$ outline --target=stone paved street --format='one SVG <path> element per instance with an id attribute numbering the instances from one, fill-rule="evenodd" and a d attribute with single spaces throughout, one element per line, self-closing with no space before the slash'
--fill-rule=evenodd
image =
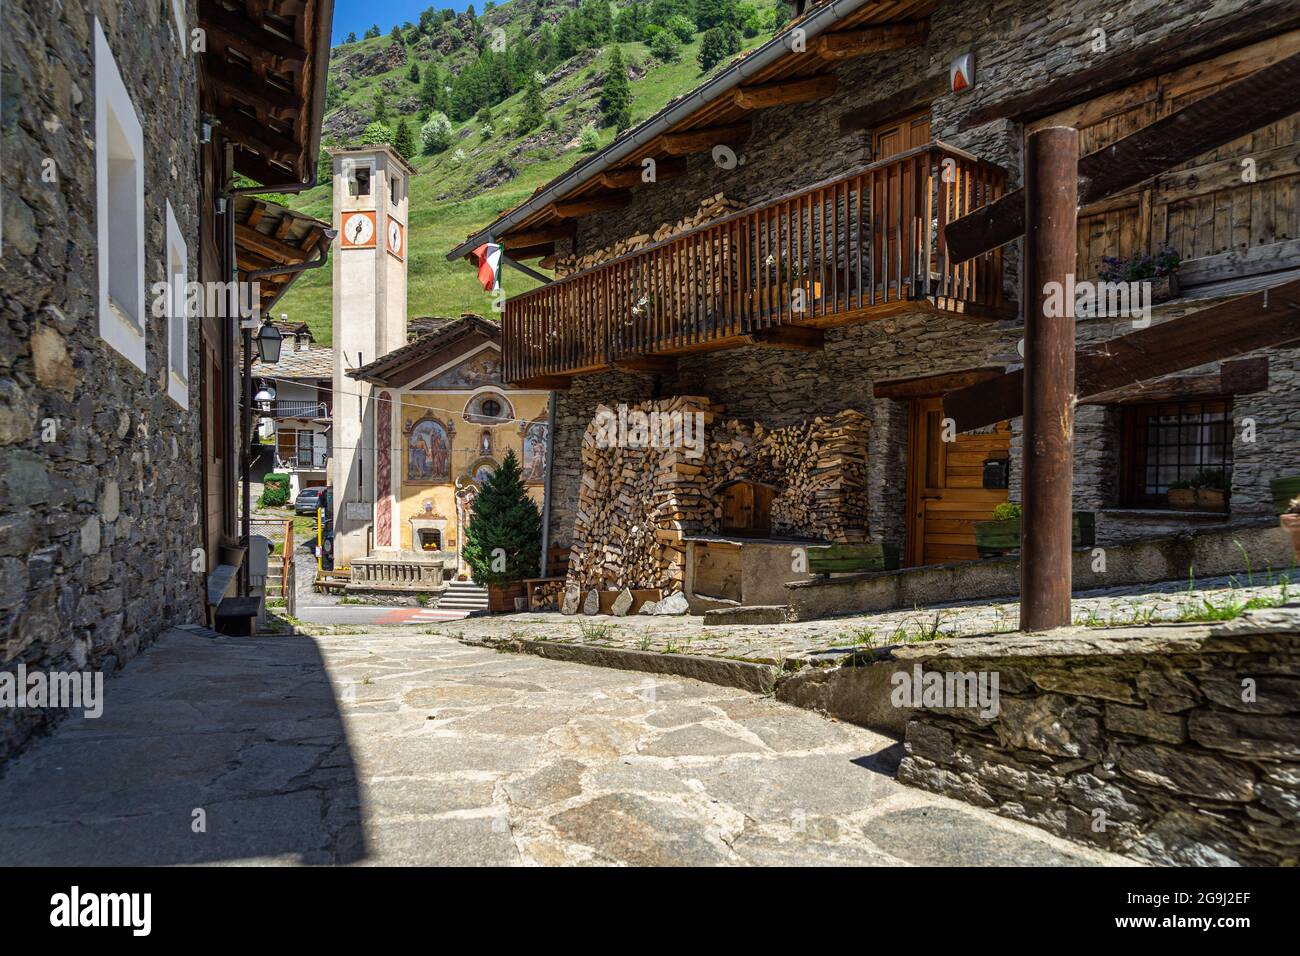
<path id="1" fill-rule="evenodd" d="M 105 711 L 99 720 L 70 719 L 9 764 L 0 780 L 0 864 L 352 863 L 505 864 L 830 864 L 1093 865 L 1125 862 L 966 805 L 906 788 L 890 775 L 902 748 L 883 736 L 750 694 L 699 682 L 508 655 L 409 630 L 362 636 L 220 638 L 174 629 L 106 684 Z"/>
<path id="2" fill-rule="evenodd" d="M 539 640 L 594 645 L 598 647 L 718 657 L 775 664 L 808 661 L 827 663 L 863 649 L 939 638 L 1006 633 L 1017 630 L 1019 606 L 1015 599 L 979 601 L 773 625 L 704 626 L 700 617 L 628 616 L 564 616 L 558 613 L 517 614 L 442 623 L 429 628 L 429 632 L 487 644 L 500 640 Z M 1077 593 L 1073 601 L 1074 621 L 1082 627 L 1138 626 L 1202 615 L 1208 607 L 1223 608 L 1261 598 L 1280 603 L 1297 598 L 1300 586 L 1289 583 L 1294 571 L 1213 578 L 1194 583 L 1170 582 Z"/>

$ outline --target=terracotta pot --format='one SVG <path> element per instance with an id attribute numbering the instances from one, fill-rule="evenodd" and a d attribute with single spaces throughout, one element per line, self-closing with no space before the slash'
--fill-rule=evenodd
<path id="1" fill-rule="evenodd" d="M 1285 514 L 1281 516 L 1281 525 L 1289 534 L 1294 552 L 1298 561 L 1300 561 L 1300 514 Z"/>
<path id="2" fill-rule="evenodd" d="M 1224 510 L 1226 501 L 1225 492 L 1221 490 L 1205 488 L 1196 489 L 1196 503 L 1199 508 L 1211 510 Z"/>
<path id="3" fill-rule="evenodd" d="M 1171 508 L 1186 510 L 1195 508 L 1197 503 L 1197 492 L 1193 489 L 1170 489 L 1167 493 L 1167 499 Z"/>

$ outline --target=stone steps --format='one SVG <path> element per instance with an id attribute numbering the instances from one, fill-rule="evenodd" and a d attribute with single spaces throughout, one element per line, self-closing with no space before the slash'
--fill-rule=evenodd
<path id="1" fill-rule="evenodd" d="M 487 610 L 489 603 L 487 589 L 476 586 L 471 582 L 452 581 L 437 603 L 438 609 L 471 611 L 480 610 Z"/>

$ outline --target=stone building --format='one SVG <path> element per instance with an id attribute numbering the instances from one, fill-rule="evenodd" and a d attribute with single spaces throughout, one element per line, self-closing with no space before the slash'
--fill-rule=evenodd
<path id="1" fill-rule="evenodd" d="M 325 224 L 293 216 L 278 233 L 258 224 L 268 204 L 233 190 L 235 173 L 271 188 L 303 182 L 314 173 L 333 2 L 226 4 L 147 0 L 4 0 L 0 36 L 0 649 L 0 668 L 113 671 L 170 625 L 205 622 L 238 578 L 238 353 L 241 313 L 236 304 L 270 306 L 292 278 L 282 267 L 303 263 L 327 237 Z M 59 713 L 22 707 L 0 712 L 0 757 L 15 748 Z M 251 281 L 260 281 L 260 301 L 253 302 Z"/>
<path id="2" fill-rule="evenodd" d="M 681 395 L 707 399 L 728 420 L 772 430 L 856 410 L 867 418 L 864 515 L 868 540 L 897 547 L 910 566 L 976 558 L 973 525 L 1003 500 L 1019 501 L 1020 419 L 944 441 L 943 394 L 1021 366 L 1017 245 L 959 264 L 948 257 L 941 227 L 1019 185 L 1025 132 L 1050 123 L 1079 127 L 1082 152 L 1092 152 L 1300 49 L 1300 20 L 1291 4 L 1198 0 L 1174 6 L 1154 0 L 1064 5 L 1012 0 L 810 4 L 783 32 L 583 161 L 448 254 L 454 259 L 491 238 L 511 257 L 555 266 L 556 281 L 509 300 L 503 322 L 506 381 L 557 390 L 549 534 L 557 545 L 573 541 L 584 478 L 582 447 L 597 409 Z M 1300 455 L 1300 388 L 1295 349 L 1276 348 L 1186 370 L 1145 392 L 1115 393 L 1079 407 L 1075 427 L 1075 508 L 1095 514 L 1098 543 L 1258 523 L 1272 513 L 1270 480 L 1295 472 Z M 1293 115 L 1080 212 L 1078 279 L 1098 280 L 1103 258 L 1179 253 L 1182 291 L 1149 315 L 1154 324 L 1293 276 L 1300 265 L 1300 178 L 1283 158 L 1300 138 L 1300 121 Z M 663 515 L 654 549 L 719 532 L 724 503 L 715 496 L 711 516 L 691 525 Z M 1207 511 L 1170 506 L 1169 487 L 1220 479 L 1229 484 L 1223 505 Z M 1105 341 L 1135 329 L 1131 316 L 1080 314 L 1078 343 Z M 1243 160 L 1265 173 L 1242 179 Z"/>

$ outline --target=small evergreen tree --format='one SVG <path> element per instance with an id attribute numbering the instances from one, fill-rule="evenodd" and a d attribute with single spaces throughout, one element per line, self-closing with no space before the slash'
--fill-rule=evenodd
<path id="1" fill-rule="evenodd" d="M 698 55 L 698 61 L 703 71 L 708 71 L 719 62 L 739 52 L 741 45 L 740 35 L 734 27 L 726 25 L 712 28 L 705 32 Z"/>
<path id="2" fill-rule="evenodd" d="M 625 65 L 619 45 L 615 43 L 611 49 L 604 85 L 600 99 L 600 105 L 606 125 L 614 126 L 617 131 L 622 131 L 630 125 L 631 90 Z"/>
<path id="3" fill-rule="evenodd" d="M 365 31 L 364 36 L 365 39 L 378 38 L 381 33 L 379 26 L 373 23 L 372 27 Z"/>
<path id="4" fill-rule="evenodd" d="M 401 28 L 395 24 L 390 34 L 390 38 L 395 42 L 401 42 L 402 36 Z"/>
<path id="5" fill-rule="evenodd" d="M 375 94 L 372 121 L 387 125 L 389 114 L 384 93 L 382 89 L 378 89 Z"/>
<path id="6" fill-rule="evenodd" d="M 414 84 L 419 85 L 421 81 L 421 73 L 419 63 L 417 60 L 412 60 L 411 66 L 408 72 L 408 79 Z"/>
<path id="7" fill-rule="evenodd" d="M 433 112 L 421 130 L 421 139 L 423 148 L 426 153 L 438 153 L 446 150 L 451 144 L 453 139 L 451 122 L 443 112 Z"/>
<path id="8" fill-rule="evenodd" d="M 545 105 L 540 86 L 535 75 L 529 75 L 525 83 L 525 89 L 521 112 L 516 128 L 518 133 L 525 133 L 539 126 L 545 120 Z"/>
<path id="9" fill-rule="evenodd" d="M 353 32 L 349 32 L 344 42 L 348 44 L 357 43 L 357 36 L 354 30 Z"/>
<path id="10" fill-rule="evenodd" d="M 511 449 L 506 455 L 500 468 L 485 481 L 475 499 L 465 532 L 462 553 L 471 570 L 473 579 L 479 585 L 504 584 L 538 576 L 542 534 L 541 515 L 523 483 L 517 456 Z"/>
<path id="11" fill-rule="evenodd" d="M 650 44 L 650 51 L 655 58 L 664 63 L 677 63 L 681 57 L 681 44 L 674 33 L 670 30 L 665 29 L 656 34 Z"/>
<path id="12" fill-rule="evenodd" d="M 415 139 L 406 119 L 402 118 L 398 123 L 394 132 L 392 144 L 397 153 L 405 159 L 409 160 L 415 155 L 416 151 Z"/>

